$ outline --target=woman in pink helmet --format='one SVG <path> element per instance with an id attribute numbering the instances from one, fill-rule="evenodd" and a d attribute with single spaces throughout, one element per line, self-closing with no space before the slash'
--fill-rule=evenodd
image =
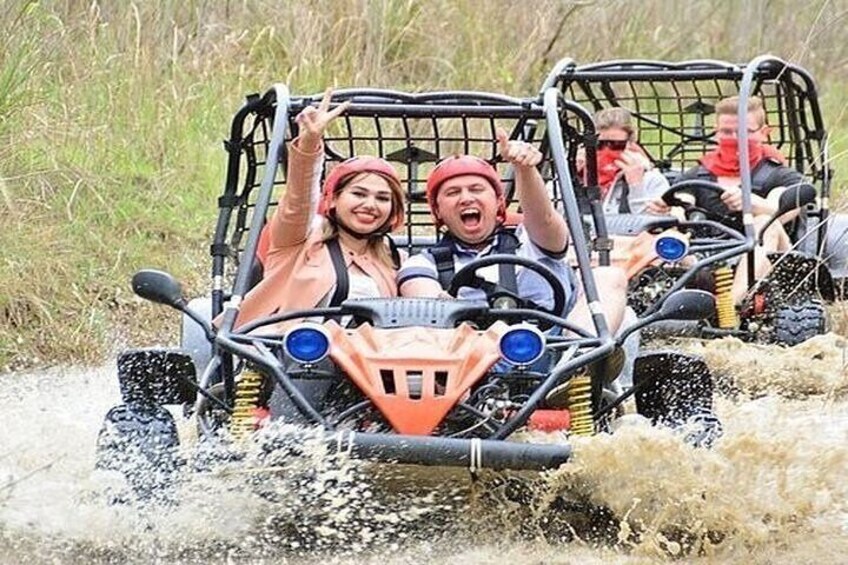
<path id="1" fill-rule="evenodd" d="M 395 278 L 397 266 L 385 235 L 402 225 L 404 209 L 403 189 L 396 171 L 387 161 L 376 157 L 355 157 L 335 166 L 326 178 L 317 211 L 324 219 L 319 223 L 313 222 L 314 206 L 311 193 L 321 169 L 319 163 L 324 157 L 323 135 L 327 125 L 347 108 L 347 103 L 330 110 L 331 91 L 327 90 L 318 107 L 308 106 L 296 117 L 301 133 L 291 144 L 288 154 L 288 176 L 287 189 L 267 227 L 268 249 L 264 261 L 264 279 L 244 298 L 236 326 L 282 311 L 337 305 L 346 298 L 387 297 L 397 296 Z"/>

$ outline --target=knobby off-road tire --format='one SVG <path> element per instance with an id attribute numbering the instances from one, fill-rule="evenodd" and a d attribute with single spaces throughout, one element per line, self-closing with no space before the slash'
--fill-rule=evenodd
<path id="1" fill-rule="evenodd" d="M 116 472 L 124 478 L 128 491 L 121 493 L 110 493 L 111 503 L 128 503 L 134 500 L 146 502 L 171 503 L 177 473 L 184 462 L 179 453 L 179 440 L 177 428 L 172 415 L 163 407 L 118 405 L 108 412 L 97 438 L 95 468 Z"/>
<path id="2" fill-rule="evenodd" d="M 826 333 L 829 328 L 829 323 L 826 310 L 822 302 L 818 300 L 809 300 L 798 304 L 783 306 L 776 311 L 773 321 L 773 342 L 779 344 L 789 346 L 797 345 L 813 337 Z"/>

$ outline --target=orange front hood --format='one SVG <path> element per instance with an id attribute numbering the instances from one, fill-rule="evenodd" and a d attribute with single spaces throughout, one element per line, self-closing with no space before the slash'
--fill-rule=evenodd
<path id="1" fill-rule="evenodd" d="M 497 322 L 485 331 L 479 331 L 464 323 L 453 329 L 414 327 L 410 328 L 376 329 L 366 323 L 350 333 L 331 320 L 325 324 L 332 337 L 331 357 L 335 362 L 375 405 L 399 434 L 430 435 L 458 401 L 500 358 L 498 345 L 500 337 L 509 329 L 505 323 Z"/>

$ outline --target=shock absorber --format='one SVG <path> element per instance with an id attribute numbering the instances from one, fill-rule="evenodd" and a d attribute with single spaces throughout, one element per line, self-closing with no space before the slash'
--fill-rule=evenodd
<path id="1" fill-rule="evenodd" d="M 247 368 L 240 373 L 235 389 L 234 407 L 229 426 L 230 432 L 234 439 L 240 440 L 247 436 L 254 431 L 256 423 L 256 416 L 255 411 L 258 405 L 263 381 L 263 377 L 258 371 Z"/>
<path id="2" fill-rule="evenodd" d="M 572 377 L 568 384 L 566 404 L 571 416 L 571 433 L 578 436 L 591 436 L 594 432 L 594 422 L 592 414 L 592 409 L 591 394 L 592 386 L 591 377 L 587 374 L 580 374 Z"/>
<path id="3" fill-rule="evenodd" d="M 738 318 L 732 294 L 733 276 L 733 271 L 729 266 L 724 265 L 715 269 L 715 293 L 717 318 L 719 327 L 723 329 L 731 329 L 737 327 L 738 323 Z"/>

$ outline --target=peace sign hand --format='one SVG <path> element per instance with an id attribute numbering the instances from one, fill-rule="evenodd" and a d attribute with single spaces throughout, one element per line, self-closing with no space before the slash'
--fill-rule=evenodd
<path id="1" fill-rule="evenodd" d="M 317 108 L 314 106 L 308 106 L 301 111 L 295 119 L 300 128 L 300 134 L 301 142 L 306 150 L 315 150 L 319 148 L 326 128 L 329 124 L 349 107 L 351 101 L 346 101 L 331 110 L 329 109 L 332 97 L 332 89 L 328 88 L 325 92 L 323 97 Z"/>

